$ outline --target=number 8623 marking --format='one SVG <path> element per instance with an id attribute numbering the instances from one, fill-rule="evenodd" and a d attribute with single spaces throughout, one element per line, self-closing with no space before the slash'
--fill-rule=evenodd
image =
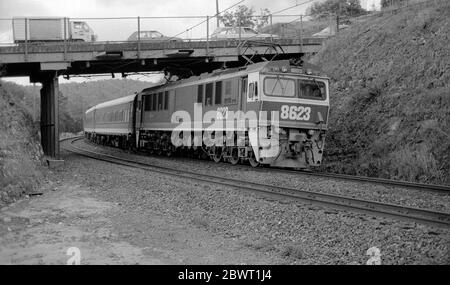
<path id="1" fill-rule="evenodd" d="M 291 106 L 287 105 L 282 105 L 281 108 L 281 113 L 280 115 L 281 119 L 286 119 L 295 120 L 306 121 L 310 119 L 311 107 L 295 106 L 296 105 Z"/>

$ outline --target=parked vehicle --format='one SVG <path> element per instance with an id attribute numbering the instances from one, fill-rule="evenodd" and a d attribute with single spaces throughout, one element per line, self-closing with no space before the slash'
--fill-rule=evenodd
<path id="1" fill-rule="evenodd" d="M 165 36 L 161 33 L 157 31 L 151 30 L 149 31 L 140 31 L 140 41 L 151 42 L 162 42 L 166 41 L 175 42 L 180 42 L 184 41 L 180 38 L 176 37 L 171 37 Z M 138 41 L 138 31 L 136 31 L 128 37 L 127 41 Z"/>
<path id="2" fill-rule="evenodd" d="M 16 17 L 12 19 L 13 31 L 13 38 L 15 43 L 22 43 L 26 41 L 31 42 L 52 42 L 68 40 L 69 41 L 76 41 L 91 42 L 96 41 L 96 36 L 93 31 L 85 21 L 70 21 L 69 18 L 53 17 L 34 17 L 30 18 L 20 17 Z"/>
<path id="3" fill-rule="evenodd" d="M 258 40 L 262 39 L 279 38 L 279 36 L 270 34 L 256 32 L 253 28 L 249 27 L 218 27 L 213 33 L 210 37 L 213 40 L 240 39 L 238 38 L 245 39 L 253 39 Z"/>

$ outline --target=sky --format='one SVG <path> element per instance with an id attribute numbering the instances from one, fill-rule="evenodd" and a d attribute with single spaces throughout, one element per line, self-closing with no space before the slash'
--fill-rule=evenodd
<path id="1" fill-rule="evenodd" d="M 18 16 L 30 17 L 35 16 L 47 16 L 77 18 L 91 18 L 83 20 L 95 31 L 99 41 L 125 41 L 130 34 L 137 30 L 137 16 L 143 17 L 180 16 L 199 16 L 214 15 L 216 11 L 216 0 L 167 0 L 163 1 L 149 0 L 0 0 L 0 45 L 13 41 L 11 18 Z M 206 37 L 206 23 L 186 32 L 186 28 L 194 26 L 205 19 L 141 19 L 141 30 L 156 30 L 168 36 L 178 36 L 182 38 L 190 39 Z M 308 1 L 308 0 L 246 0 L 239 4 L 255 8 L 256 14 L 259 14 L 260 9 L 267 8 L 273 13 L 288 7 Z M 307 8 L 313 3 L 309 3 L 284 11 L 278 15 L 296 15 L 305 14 Z M 226 9 L 242 0 L 218 0 L 220 10 Z M 273 17 L 273 22 L 285 22 L 293 20 L 292 18 Z M 90 19 L 93 18 L 104 18 L 106 17 L 132 17 L 132 19 Z M 210 34 L 214 30 L 216 22 L 213 18 L 210 22 Z M 28 78 L 17 81 L 21 84 L 29 84 Z M 150 77 L 139 77 L 148 80 L 157 80 Z M 362 5 L 367 1 L 378 1 L 376 0 L 362 0 Z M 71 81 L 83 81 L 86 79 L 73 79 Z"/>
<path id="2" fill-rule="evenodd" d="M 187 16 L 199 16 L 214 15 L 216 10 L 216 0 L 168 0 L 164 1 L 146 0 L 20 0 L 0 0 L 0 18 L 5 19 L 0 21 L 0 40 L 5 41 L 12 36 L 10 18 L 17 16 L 58 16 L 74 18 L 135 17 Z M 187 27 L 194 25 L 205 19 L 144 19 L 141 23 L 141 30 L 149 29 L 157 30 L 166 35 L 173 36 L 178 34 L 182 37 L 206 37 L 206 23 L 183 34 Z M 98 41 L 113 40 L 126 40 L 131 33 L 137 30 L 137 19 L 129 19 L 101 20 L 87 19 L 86 21 L 98 36 Z M 253 7 L 258 13 L 261 8 L 267 8 L 271 11 L 275 12 L 298 3 L 306 2 L 308 0 L 245 0 L 241 4 Z M 226 9 L 241 0 L 219 0 L 219 10 Z M 303 14 L 310 3 L 285 11 L 290 14 Z M 215 21 L 211 20 L 210 25 L 212 30 L 215 25 Z"/>

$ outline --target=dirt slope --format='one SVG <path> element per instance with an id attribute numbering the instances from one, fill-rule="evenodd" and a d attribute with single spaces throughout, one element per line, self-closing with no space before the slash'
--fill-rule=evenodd
<path id="1" fill-rule="evenodd" d="M 450 10 L 450 2 L 439 2 L 439 4 L 424 8 L 409 8 L 394 14 L 387 14 L 368 17 L 363 21 L 354 25 L 327 43 L 323 50 L 313 58 L 312 62 L 319 64 L 332 79 L 331 98 L 330 131 L 328 136 L 325 167 L 331 171 L 416 181 L 450 184 Z"/>
<path id="2" fill-rule="evenodd" d="M 38 127 L 34 125 L 30 114 L 19 102 L 20 98 L 10 92 L 2 85 L 0 80 L 0 206 L 14 200 L 24 194 L 32 191 L 36 186 L 42 175 L 39 169 L 42 164 L 42 149 L 39 143 L 38 131 Z"/>

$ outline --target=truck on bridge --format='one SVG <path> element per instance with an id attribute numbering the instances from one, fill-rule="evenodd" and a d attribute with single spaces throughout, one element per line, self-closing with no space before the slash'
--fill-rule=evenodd
<path id="1" fill-rule="evenodd" d="M 85 21 L 72 21 L 64 17 L 32 17 L 28 18 L 22 17 L 14 17 L 12 21 L 14 43 L 24 43 L 25 41 L 32 42 L 55 42 L 67 40 L 68 41 L 73 41 L 92 42 L 96 41 L 96 36 L 93 31 Z"/>

